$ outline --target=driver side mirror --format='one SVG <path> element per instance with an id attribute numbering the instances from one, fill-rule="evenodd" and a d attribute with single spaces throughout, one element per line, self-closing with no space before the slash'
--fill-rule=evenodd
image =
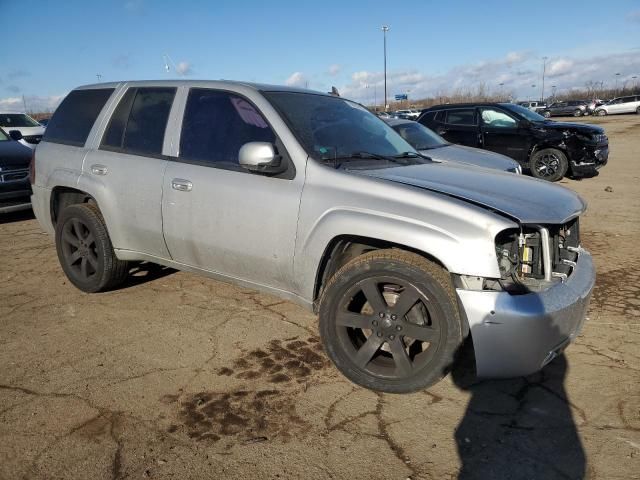
<path id="1" fill-rule="evenodd" d="M 13 140 L 18 141 L 22 140 L 23 138 L 23 137 L 22 133 L 18 130 L 11 130 L 10 132 L 9 130 L 9 135 Z"/>
<path id="2" fill-rule="evenodd" d="M 240 166 L 252 172 L 268 174 L 276 174 L 284 172 L 287 166 L 282 164 L 282 157 L 276 153 L 274 145 L 268 142 L 250 142 L 243 145 L 239 151 L 239 162 Z"/>

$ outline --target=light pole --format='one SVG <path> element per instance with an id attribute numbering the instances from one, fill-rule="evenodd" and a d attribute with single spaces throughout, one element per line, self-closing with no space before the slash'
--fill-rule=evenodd
<path id="1" fill-rule="evenodd" d="M 557 89 L 556 85 L 552 85 L 551 87 L 552 89 L 552 97 L 553 101 L 555 101 L 556 93 L 556 87 Z"/>
<path id="2" fill-rule="evenodd" d="M 621 73 L 617 72 L 619 73 L 615 73 L 615 95 L 617 96 L 619 92 L 618 91 L 618 80 Z"/>
<path id="3" fill-rule="evenodd" d="M 635 92 L 636 86 L 636 82 L 637 76 L 633 75 L 635 76 L 633 76 L 630 78 L 634 81 L 632 83 L 633 87 L 632 87 L 634 92 Z"/>
<path id="4" fill-rule="evenodd" d="M 535 91 L 536 85 L 534 84 L 532 84 L 531 87 L 533 90 L 534 93 Z M 534 98 L 532 95 L 532 99 Z M 532 94 L 535 95 L 535 94 L 536 93 Z"/>
<path id="5" fill-rule="evenodd" d="M 543 64 L 542 83 L 541 96 L 540 100 L 544 103 L 544 96 L 545 80 L 546 66 L 546 62 L 548 58 L 549 57 L 545 56 L 541 58 L 543 58 Z"/>
<path id="6" fill-rule="evenodd" d="M 102 75 L 100 74 L 96 74 L 96 75 L 98 82 L 100 82 Z"/>
<path id="7" fill-rule="evenodd" d="M 383 24 L 382 28 L 384 40 L 384 77 L 384 110 L 387 111 L 387 74 L 387 67 L 386 44 L 386 34 L 389 30 L 389 26 Z"/>
<path id="8" fill-rule="evenodd" d="M 499 91 L 499 96 L 501 100 L 503 97 L 504 88 L 503 90 L 504 84 L 504 82 L 500 82 L 502 83 L 499 83 L 500 90 Z"/>

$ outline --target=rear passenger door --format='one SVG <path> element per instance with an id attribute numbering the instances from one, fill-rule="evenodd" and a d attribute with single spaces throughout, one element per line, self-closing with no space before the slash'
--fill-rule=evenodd
<path id="1" fill-rule="evenodd" d="M 158 86 L 154 87 L 129 87 L 122 92 L 99 143 L 99 148 L 90 152 L 84 162 L 83 173 L 94 186 L 93 191 L 97 192 L 97 200 L 106 222 L 115 250 L 139 252 L 156 257 L 165 258 L 169 256 L 163 237 L 161 212 L 162 182 L 167 160 L 163 153 L 167 152 L 169 147 L 165 145 L 165 132 L 176 91 L 175 87 Z"/>
<path id="2" fill-rule="evenodd" d="M 478 122 L 475 107 L 468 108 L 446 110 L 446 121 L 445 125 L 436 129 L 436 132 L 442 136 L 448 141 L 452 143 L 473 147 L 479 147 L 479 137 Z"/>
<path id="3" fill-rule="evenodd" d="M 297 227 L 298 211 L 305 172 L 296 172 L 284 146 L 266 117 L 252 101 L 236 93 L 208 88 L 191 88 L 187 95 L 180 135 L 178 157 L 169 162 L 164 179 L 164 194 L 162 204 L 165 238 L 172 258 L 177 262 L 240 280 L 285 290 L 292 291 L 293 256 Z M 246 170 L 239 165 L 238 153 L 241 147 L 248 142 L 270 142 L 288 167 L 287 171 L 275 177 Z"/>

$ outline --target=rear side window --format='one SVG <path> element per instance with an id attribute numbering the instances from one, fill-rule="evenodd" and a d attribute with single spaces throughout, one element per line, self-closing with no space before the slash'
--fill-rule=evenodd
<path id="1" fill-rule="evenodd" d="M 90 131 L 96 119 L 114 90 L 113 88 L 103 89 L 74 90 L 67 96 L 56 110 L 46 129 L 44 136 L 44 141 L 77 146 L 84 146 Z"/>
<path id="2" fill-rule="evenodd" d="M 187 101 L 182 128 L 180 146 L 180 158 L 234 169 L 239 167 L 238 152 L 243 145 L 250 142 L 264 142 L 275 143 L 276 136 L 260 112 L 250 103 L 242 97 L 226 92 L 196 88 L 191 89 Z"/>
<path id="3" fill-rule="evenodd" d="M 447 113 L 447 119 L 446 123 L 453 125 L 475 125 L 475 109 L 460 109 L 458 110 L 449 110 Z"/>
<path id="4" fill-rule="evenodd" d="M 433 123 L 437 112 L 426 112 L 419 120 L 419 122 L 424 125 L 427 125 Z"/>
<path id="5" fill-rule="evenodd" d="M 116 108 L 103 138 L 102 146 L 116 149 L 135 154 L 161 155 L 168 118 L 176 91 L 176 88 L 160 87 L 150 87 L 148 88 L 133 88 L 128 90 Z"/>

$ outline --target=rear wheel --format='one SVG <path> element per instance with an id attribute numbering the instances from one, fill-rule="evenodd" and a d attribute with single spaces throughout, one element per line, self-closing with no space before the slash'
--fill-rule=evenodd
<path id="1" fill-rule="evenodd" d="M 60 263 L 69 280 L 78 288 L 84 292 L 93 293 L 116 287 L 126 279 L 128 274 L 128 262 L 120 260 L 116 257 L 101 214 L 98 208 L 91 204 L 78 204 L 66 207 L 62 212 L 57 222 L 55 235 L 57 252 Z"/>
<path id="2" fill-rule="evenodd" d="M 636 110 L 636 112 L 639 116 L 640 114 L 640 108 L 639 106 Z"/>
<path id="3" fill-rule="evenodd" d="M 576 109 L 575 111 L 574 109 L 573 116 L 576 117 L 580 117 L 582 115 L 582 111 L 580 109 Z"/>
<path id="4" fill-rule="evenodd" d="M 545 111 L 544 110 L 543 115 L 545 118 L 549 118 L 551 117 L 551 113 L 549 111 Z"/>
<path id="5" fill-rule="evenodd" d="M 531 157 L 530 164 L 530 169 L 533 176 L 537 178 L 554 182 L 561 180 L 568 170 L 568 161 L 566 156 L 562 151 L 555 149 L 542 149 L 537 152 Z"/>
<path id="6" fill-rule="evenodd" d="M 446 270 L 416 254 L 397 250 L 378 250 L 361 255 L 343 266 L 329 281 L 320 301 L 320 331 L 325 351 L 340 371 L 353 382 L 373 390 L 398 393 L 414 392 L 434 384 L 446 374 L 462 338 L 460 318 L 450 277 Z"/>

